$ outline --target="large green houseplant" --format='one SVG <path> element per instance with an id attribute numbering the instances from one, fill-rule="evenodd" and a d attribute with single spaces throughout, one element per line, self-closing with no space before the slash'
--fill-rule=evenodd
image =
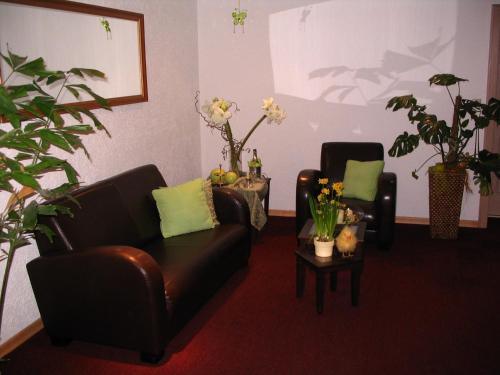
<path id="1" fill-rule="evenodd" d="M 444 86 L 450 98 L 453 109 L 453 113 L 451 126 L 443 120 L 439 120 L 436 115 L 427 113 L 427 107 L 419 104 L 413 95 L 398 96 L 390 99 L 386 107 L 396 111 L 403 109 L 408 110 L 408 118 L 411 123 L 416 125 L 416 134 L 410 134 L 406 131 L 398 136 L 388 152 L 390 156 L 400 157 L 410 153 L 416 149 L 421 142 L 431 146 L 434 152 L 421 166 L 412 172 L 413 177 L 418 178 L 417 172 L 433 157 L 440 156 L 440 161 L 434 166 L 429 168 L 430 186 L 430 205 L 431 231 L 432 237 L 449 238 L 455 238 L 458 225 L 463 189 L 467 184 L 466 169 L 472 170 L 474 183 L 478 185 L 481 196 L 491 194 L 491 173 L 500 178 L 500 155 L 481 148 L 479 136 L 479 132 L 486 127 L 493 121 L 498 125 L 500 121 L 500 101 L 493 97 L 485 104 L 477 100 L 466 99 L 461 96 L 460 87 L 461 82 L 468 81 L 451 74 L 436 74 L 429 79 L 430 85 Z M 454 227 L 449 234 L 433 232 L 433 215 L 438 222 L 442 219 L 448 224 L 437 224 Z M 467 151 L 467 147 L 471 140 L 475 146 L 472 153 Z M 456 86 L 456 95 L 452 96 L 451 86 Z M 457 216 L 457 210 L 452 207 L 459 203 Z M 456 197 L 451 197 L 456 190 Z M 456 217 L 450 218 L 451 213 Z"/>
<path id="2" fill-rule="evenodd" d="M 85 84 L 71 84 L 70 79 L 75 76 L 80 78 L 91 77 L 101 79 L 105 78 L 102 72 L 92 69 L 74 68 L 67 71 L 48 71 L 42 58 L 31 60 L 8 51 L 2 58 L 11 69 L 5 80 L 0 85 L 0 117 L 4 120 L 0 124 L 0 191 L 5 198 L 5 206 L 0 215 L 0 257 L 5 263 L 3 278 L 0 293 L 0 330 L 2 326 L 2 320 L 8 282 L 15 253 L 19 249 L 29 244 L 34 231 L 40 231 L 52 239 L 53 233 L 49 228 L 37 222 L 37 215 L 71 214 L 66 207 L 52 204 L 40 205 L 40 202 L 64 196 L 78 185 L 78 174 L 69 162 L 51 154 L 54 147 L 69 153 L 82 148 L 88 158 L 87 153 L 81 139 L 82 135 L 93 133 L 94 129 L 105 130 L 103 125 L 89 109 L 62 104 L 58 102 L 62 92 L 67 91 L 78 99 L 82 91 L 93 97 L 100 107 L 110 110 L 106 100 L 96 94 Z M 53 172 L 60 173 L 63 182 L 49 188 L 44 177 Z M 18 74 L 27 78 L 24 84 L 8 84 Z M 53 96 L 47 92 L 49 88 L 57 88 L 57 94 Z"/>

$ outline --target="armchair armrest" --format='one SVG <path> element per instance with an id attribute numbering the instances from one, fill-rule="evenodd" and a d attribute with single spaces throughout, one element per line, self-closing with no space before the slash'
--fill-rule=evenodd
<path id="1" fill-rule="evenodd" d="M 242 195 L 236 191 L 229 188 L 220 187 L 220 188 L 213 189 L 213 197 L 217 218 L 222 223 L 239 223 L 244 225 L 251 231 L 250 212 L 248 204 Z"/>
<path id="2" fill-rule="evenodd" d="M 378 244 L 380 248 L 387 249 L 392 245 L 394 234 L 396 204 L 397 188 L 397 177 L 395 173 L 389 172 L 385 172 L 380 175 L 378 185 L 377 208 L 377 222 L 379 223 L 378 238 Z"/>
<path id="3" fill-rule="evenodd" d="M 296 185 L 296 235 L 298 236 L 307 219 L 311 217 L 308 200 L 308 196 L 311 195 L 316 196 L 319 192 L 318 179 L 322 177 L 320 170 L 310 169 L 306 169 L 299 172 Z"/>
<path id="4" fill-rule="evenodd" d="M 167 322 L 168 318 L 163 276 L 159 267 L 150 255 L 140 249 L 124 246 L 102 246 L 36 258 L 27 264 L 28 273 L 45 328 L 51 337 L 66 339 L 78 339 L 98 343 L 108 344 L 149 353 L 160 353 L 166 344 L 168 331 Z"/>

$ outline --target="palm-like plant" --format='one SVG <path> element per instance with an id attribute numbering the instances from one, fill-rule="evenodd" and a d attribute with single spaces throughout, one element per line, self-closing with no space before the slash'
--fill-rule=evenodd
<path id="1" fill-rule="evenodd" d="M 421 141 L 433 147 L 435 151 L 421 166 L 412 172 L 413 177 L 418 178 L 417 172 L 427 161 L 436 156 L 441 156 L 441 163 L 436 167 L 441 169 L 462 168 L 470 169 L 474 175 L 474 182 L 479 185 L 480 195 L 486 195 L 491 194 L 491 172 L 500 178 L 500 155 L 481 148 L 479 142 L 479 132 L 488 126 L 491 121 L 500 123 L 500 101 L 495 98 L 491 98 L 486 105 L 479 101 L 462 98 L 460 91 L 460 83 L 468 80 L 450 74 L 436 74 L 429 79 L 430 85 L 445 86 L 453 106 L 453 119 L 450 127 L 444 120 L 439 120 L 436 115 L 426 113 L 426 105 L 419 105 L 413 95 L 398 96 L 390 99 L 386 107 L 396 111 L 402 109 L 408 110 L 408 118 L 411 123 L 417 125 L 417 134 L 404 133 L 399 135 L 388 152 L 390 156 L 399 157 L 410 153 L 418 147 Z M 468 144 L 472 139 L 474 143 L 474 151 L 471 155 L 465 151 Z M 457 95 L 453 97 L 449 87 L 457 85 Z"/>
<path id="2" fill-rule="evenodd" d="M 68 208 L 54 204 L 40 205 L 41 200 L 48 200 L 64 196 L 78 184 L 78 174 L 68 161 L 52 155 L 50 151 L 54 147 L 72 154 L 75 150 L 83 149 L 87 157 L 89 156 L 81 140 L 82 135 L 93 133 L 94 129 L 105 130 L 104 126 L 89 109 L 57 103 L 59 98 L 65 89 L 77 99 L 82 91 L 92 96 L 100 107 L 110 110 L 106 100 L 96 94 L 85 84 L 70 84 L 71 76 L 105 78 L 102 72 L 92 69 L 74 68 L 67 71 L 47 71 L 43 58 L 28 61 L 28 57 L 21 57 L 9 51 L 6 55 L 0 54 L 12 71 L 0 85 L 0 115 L 6 122 L 0 124 L 0 191 L 9 194 L 4 210 L 0 214 L 0 258 L 5 262 L 5 270 L 0 292 L 0 329 L 2 323 L 3 311 L 10 272 L 16 250 L 30 243 L 34 231 L 40 231 L 51 239 L 54 233 L 47 227 L 37 222 L 37 215 L 70 214 Z M 66 181 L 55 187 L 44 187 L 41 178 L 52 172 L 63 172 Z M 28 77 L 28 83 L 16 85 L 9 85 L 9 80 L 16 75 Z M 48 86 L 58 88 L 58 93 L 55 97 L 46 92 Z M 63 114 L 67 113 L 77 124 L 68 124 Z"/>

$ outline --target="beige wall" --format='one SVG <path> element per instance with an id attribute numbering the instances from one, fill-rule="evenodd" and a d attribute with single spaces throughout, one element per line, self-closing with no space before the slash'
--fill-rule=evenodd
<path id="1" fill-rule="evenodd" d="M 244 33 L 232 31 L 231 12 L 236 3 L 199 0 L 198 7 L 199 58 L 200 88 L 204 99 L 219 96 L 236 101 L 241 110 L 231 122 L 234 132 L 242 137 L 260 114 L 260 99 L 272 95 L 288 112 L 288 119 L 280 126 L 261 125 L 247 145 L 258 149 L 263 161 L 263 170 L 272 177 L 270 205 L 273 210 L 295 210 L 295 184 L 298 170 L 319 167 L 320 145 L 326 141 L 379 141 L 388 150 L 399 133 L 412 128 L 403 112 L 394 113 L 384 110 L 389 98 L 411 92 L 429 106 L 429 110 L 450 122 L 452 109 L 447 93 L 429 88 L 427 80 L 432 74 L 449 72 L 471 80 L 461 88 L 465 97 L 485 99 L 487 72 L 491 0 L 345 0 L 318 1 L 310 0 L 241 0 L 241 7 L 249 11 Z M 421 147 L 416 153 L 397 159 L 386 156 L 386 170 L 396 172 L 398 177 L 397 216 L 428 217 L 427 191 L 427 176 L 423 171 L 419 180 L 414 180 L 409 173 L 433 153 L 428 147 Z M 206 172 L 219 164 L 221 144 L 220 136 L 202 128 L 202 170 Z M 478 194 L 466 194 L 461 219 L 478 220 Z"/>
<path id="2" fill-rule="evenodd" d="M 92 156 L 91 163 L 80 154 L 71 159 L 85 182 L 89 183 L 138 165 L 152 162 L 159 166 L 169 184 L 174 184 L 208 172 L 220 162 L 221 137 L 202 126 L 193 111 L 193 94 L 199 86 L 204 100 L 216 95 L 237 101 L 241 109 L 232 124 L 236 134 L 243 136 L 260 114 L 261 99 L 272 95 L 288 111 L 288 118 L 281 126 L 262 124 L 247 146 L 258 148 L 266 172 L 272 177 L 271 209 L 294 210 L 295 177 L 300 169 L 319 166 L 319 145 L 327 140 L 380 141 L 389 149 L 396 134 L 410 128 L 402 113 L 393 114 L 384 110 L 387 97 L 412 91 L 440 115 L 449 116 L 449 99 L 433 90 L 429 91 L 425 80 L 436 72 L 452 72 L 471 80 L 464 88 L 464 93 L 473 98 L 485 98 L 491 0 L 347 0 L 323 1 L 301 0 L 241 0 L 241 6 L 249 11 L 244 33 L 233 33 L 231 13 L 237 1 L 192 0 L 93 0 L 86 2 L 145 14 L 149 102 L 114 108 L 113 113 L 97 112 L 112 134 L 112 140 L 101 134 L 90 136 L 85 142 Z M 24 265 L 38 255 L 35 247 L 25 247 L 18 252 L 10 285 L 2 335 L 2 342 L 39 317 Z M 386 158 L 387 170 L 396 171 L 399 179 L 398 216 L 427 217 L 427 180 L 425 174 L 416 182 L 409 174 L 429 153 L 423 150 L 419 153 L 400 159 Z M 467 195 L 464 204 L 462 219 L 477 219 L 478 195 Z"/>
<path id="3" fill-rule="evenodd" d="M 196 8 L 196 0 L 169 1 L 159 0 L 140 1 L 136 0 L 101 0 L 86 2 L 145 14 L 146 51 L 149 92 L 149 102 L 118 107 L 114 107 L 112 113 L 100 110 L 95 112 L 108 129 L 112 135 L 111 139 L 100 133 L 86 138 L 85 143 L 92 157 L 90 162 L 81 152 L 70 159 L 79 172 L 83 181 L 89 183 L 142 164 L 153 163 L 158 166 L 169 184 L 175 184 L 200 175 L 200 151 L 199 124 L 192 107 L 193 96 L 198 84 L 198 72 Z M 39 315 L 26 272 L 25 264 L 39 254 L 34 245 L 17 250 L 14 267 L 7 294 L 7 303 L 1 337 L 3 342 L 16 333 L 37 319 Z M 21 54 L 14 46 L 10 45 L 13 50 Z"/>

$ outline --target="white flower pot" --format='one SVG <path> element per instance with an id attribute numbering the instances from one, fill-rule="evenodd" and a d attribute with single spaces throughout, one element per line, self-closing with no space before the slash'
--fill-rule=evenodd
<path id="1" fill-rule="evenodd" d="M 333 253 L 334 240 L 328 241 L 329 242 L 320 241 L 319 242 L 315 236 L 314 241 L 315 251 L 315 255 L 321 257 L 331 257 Z"/>

